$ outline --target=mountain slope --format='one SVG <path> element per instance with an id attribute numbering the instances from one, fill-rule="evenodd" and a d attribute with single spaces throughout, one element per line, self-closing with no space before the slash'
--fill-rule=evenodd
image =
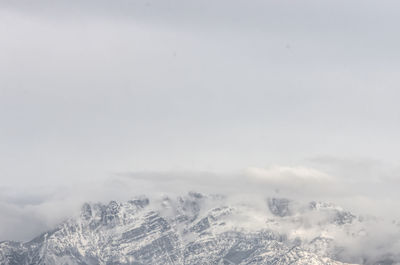
<path id="1" fill-rule="evenodd" d="M 9 265 L 63 264 L 67 265 L 100 265 L 123 264 L 139 265 L 150 264 L 242 264 L 311 264 L 320 265 L 324 264 L 341 265 L 346 263 L 333 260 L 337 254 L 329 239 L 320 235 L 309 241 L 280 232 L 285 223 L 296 225 L 299 214 L 295 214 L 290 201 L 285 199 L 270 199 L 263 209 L 240 203 L 227 204 L 223 196 L 207 196 L 197 193 L 189 193 L 188 195 L 174 199 L 166 197 L 151 202 L 148 198 L 143 197 L 123 203 L 112 201 L 108 204 L 84 204 L 79 215 L 64 222 L 55 229 L 43 234 L 29 242 L 24 243 L 12 242 L 0 242 L 0 264 Z M 352 222 L 355 217 L 349 213 L 313 202 L 302 215 L 316 210 L 323 211 L 328 209 L 329 215 L 326 226 L 339 227 Z"/>

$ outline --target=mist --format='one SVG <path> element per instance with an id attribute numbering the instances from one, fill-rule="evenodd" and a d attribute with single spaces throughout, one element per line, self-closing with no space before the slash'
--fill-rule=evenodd
<path id="1" fill-rule="evenodd" d="M 399 242 L 398 227 L 391 229 L 400 220 L 398 187 L 400 179 L 399 108 L 399 17 L 396 11 L 400 6 L 396 1 L 287 1 L 162 1 L 91 1 L 5 1 L 0 4 L 0 240 L 27 241 L 77 213 L 84 202 L 125 201 L 140 194 L 154 198 L 166 195 L 173 197 L 182 196 L 190 191 L 228 196 L 227 202 L 247 201 L 268 211 L 265 200 L 272 197 L 285 198 L 304 204 L 314 201 L 331 202 L 359 216 L 370 216 L 383 221 L 369 227 L 371 243 L 356 242 L 345 235 L 336 235 L 348 247 L 347 260 L 357 262 L 356 257 L 385 255 L 386 251 L 398 256 Z M 284 227 L 285 233 L 290 233 L 291 227 Z"/>

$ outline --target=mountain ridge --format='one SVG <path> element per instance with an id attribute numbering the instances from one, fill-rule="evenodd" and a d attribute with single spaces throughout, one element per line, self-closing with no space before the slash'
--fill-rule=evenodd
<path id="1" fill-rule="evenodd" d="M 296 207 L 296 202 L 283 198 L 271 198 L 265 201 L 265 207 L 260 209 L 245 203 L 231 203 L 222 195 L 207 195 L 191 192 L 186 195 L 173 198 L 165 196 L 153 201 L 144 195 L 125 202 L 111 201 L 107 204 L 97 203 L 83 203 L 79 216 L 70 218 L 55 228 L 25 243 L 6 241 L 0 243 L 0 264 L 11 265 L 61 264 L 66 265 L 106 265 L 119 264 L 134 265 L 157 264 L 273 264 L 324 264 L 341 265 L 346 264 L 341 256 L 342 250 L 327 233 L 333 229 L 344 230 L 354 222 L 359 222 L 356 216 L 338 207 L 328 204 L 314 202 Z M 318 216 L 319 234 L 309 240 L 302 227 L 307 226 L 305 219 L 309 215 Z"/>

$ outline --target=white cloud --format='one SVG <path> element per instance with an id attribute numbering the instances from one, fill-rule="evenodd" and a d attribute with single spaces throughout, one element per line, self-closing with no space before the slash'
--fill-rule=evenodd
<path id="1" fill-rule="evenodd" d="M 279 184 L 284 183 L 291 184 L 293 185 L 297 183 L 311 184 L 322 183 L 327 183 L 333 181 L 332 177 L 325 173 L 312 168 L 297 166 L 299 167 L 276 166 L 265 168 L 258 168 L 252 167 L 246 170 L 246 175 L 256 180 Z"/>

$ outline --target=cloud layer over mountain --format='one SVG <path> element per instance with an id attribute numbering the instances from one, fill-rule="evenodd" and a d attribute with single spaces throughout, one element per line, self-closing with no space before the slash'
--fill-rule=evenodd
<path id="1" fill-rule="evenodd" d="M 343 0 L 269 1 L 205 1 L 183 0 L 48 1 L 2 0 L 0 4 L 0 210 L 0 240 L 11 239 L 26 240 L 50 228 L 75 212 L 84 201 L 126 200 L 135 195 L 183 194 L 190 190 L 208 193 L 227 194 L 233 200 L 265 201 L 266 197 L 274 196 L 303 201 L 319 200 L 335 203 L 358 214 L 370 214 L 388 221 L 399 220 L 399 158 L 400 110 L 398 102 L 400 39 L 398 32 L 400 4 L 395 1 Z M 384 226 L 370 228 L 377 240 L 364 248 L 373 253 L 381 248 L 397 250 L 397 240 Z"/>

